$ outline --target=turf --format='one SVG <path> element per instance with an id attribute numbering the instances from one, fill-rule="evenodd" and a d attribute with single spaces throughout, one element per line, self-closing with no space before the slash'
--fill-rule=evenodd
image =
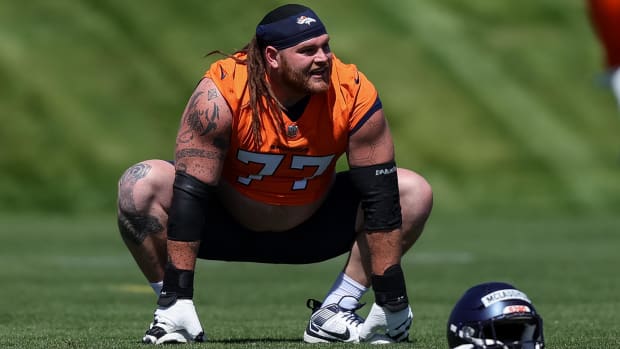
<path id="1" fill-rule="evenodd" d="M 617 275 L 620 218 L 559 216 L 531 219 L 527 217 L 444 217 L 437 215 L 429 222 L 424 236 L 404 260 L 409 292 L 415 315 L 411 343 L 397 346 L 411 348 L 446 348 L 446 321 L 452 306 L 466 288 L 478 282 L 498 280 L 514 283 L 529 295 L 544 318 L 548 348 L 617 348 L 620 344 L 620 303 L 618 296 L 620 281 Z M 155 297 L 122 244 L 115 227 L 114 217 L 77 218 L 71 217 L 13 216 L 0 219 L 0 231 L 4 232 L 0 249 L 0 276 L 5 294 L 0 300 L 0 348 L 136 348 L 154 310 Z M 322 298 L 342 264 L 342 257 L 322 263 L 300 266 L 199 261 L 195 302 L 210 342 L 191 346 L 205 348 L 308 348 L 313 346 L 300 342 L 310 311 L 304 307 L 307 298 Z M 366 306 L 360 312 L 364 316 L 370 307 Z M 373 301 L 369 294 L 364 300 Z M 338 348 L 352 345 L 333 345 Z"/>

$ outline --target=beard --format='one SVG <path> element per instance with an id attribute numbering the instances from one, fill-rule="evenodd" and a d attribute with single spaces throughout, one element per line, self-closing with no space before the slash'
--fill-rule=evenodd
<path id="1" fill-rule="evenodd" d="M 331 73 L 331 61 L 327 66 L 321 77 L 319 77 L 310 73 L 310 68 L 302 70 L 296 70 L 291 67 L 286 60 L 282 60 L 282 76 L 281 74 L 282 81 L 289 89 L 304 94 L 315 94 L 325 92 L 329 89 L 329 81 Z"/>

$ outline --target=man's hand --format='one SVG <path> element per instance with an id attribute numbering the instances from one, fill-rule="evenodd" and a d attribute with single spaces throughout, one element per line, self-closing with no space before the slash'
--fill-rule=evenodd
<path id="1" fill-rule="evenodd" d="M 374 303 L 367 317 L 360 330 L 360 342 L 370 342 L 376 344 L 393 343 L 407 341 L 409 337 L 409 332 L 413 319 L 413 314 L 409 306 L 402 310 L 396 312 L 392 312 L 385 308 Z"/>
<path id="2" fill-rule="evenodd" d="M 152 344 L 180 343 L 195 342 L 203 342 L 205 337 L 192 300 L 190 299 L 179 299 L 168 307 L 158 307 L 154 313 L 154 320 L 150 327 L 146 332 L 142 340 L 143 343 Z"/>

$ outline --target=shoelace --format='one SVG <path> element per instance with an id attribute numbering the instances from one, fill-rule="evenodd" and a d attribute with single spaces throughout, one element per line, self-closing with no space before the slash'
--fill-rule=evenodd
<path id="1" fill-rule="evenodd" d="M 363 322 L 363 318 L 357 314 L 355 312 L 356 308 L 352 310 L 348 310 L 344 311 L 344 315 L 343 316 L 346 322 L 350 323 L 351 324 L 359 325 Z"/>
<path id="2" fill-rule="evenodd" d="M 344 313 L 343 317 L 346 322 L 351 324 L 355 324 L 357 326 L 364 322 L 363 318 L 354 312 L 363 307 L 367 303 L 359 303 L 356 307 L 352 309 L 346 309 L 339 307 L 338 308 Z M 313 299 L 308 299 L 306 303 L 307 307 L 311 309 L 313 314 L 321 308 L 323 302 Z"/>

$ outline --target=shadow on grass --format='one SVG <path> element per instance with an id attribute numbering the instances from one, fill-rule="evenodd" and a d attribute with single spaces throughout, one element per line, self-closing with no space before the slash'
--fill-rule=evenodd
<path id="1" fill-rule="evenodd" d="M 218 343 L 237 344 L 258 343 L 300 343 L 298 344 L 305 343 L 300 337 L 294 338 L 283 338 L 261 337 L 258 338 L 238 338 L 220 339 L 216 339 L 210 338 L 204 343 Z"/>

